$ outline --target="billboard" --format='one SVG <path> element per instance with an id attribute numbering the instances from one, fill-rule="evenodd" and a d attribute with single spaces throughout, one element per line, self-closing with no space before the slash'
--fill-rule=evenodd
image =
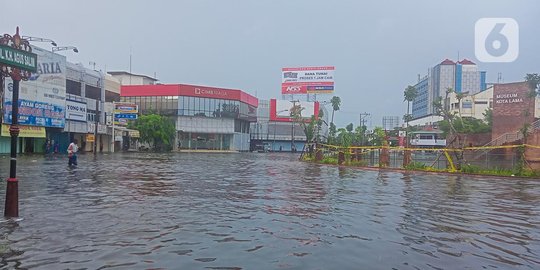
<path id="1" fill-rule="evenodd" d="M 293 120 L 291 113 L 294 109 L 293 110 L 294 105 L 299 106 L 302 108 L 301 114 L 303 119 L 310 119 L 312 115 L 318 116 L 319 108 L 319 102 L 296 101 L 282 100 L 270 99 L 270 120 L 275 121 L 288 122 L 292 122 Z"/>
<path id="2" fill-rule="evenodd" d="M 33 52 L 37 54 L 37 72 L 32 74 L 28 81 L 21 81 L 19 88 L 19 125 L 26 125 L 63 128 L 65 124 L 66 84 L 66 60 L 65 56 L 56 54 L 37 47 L 32 47 Z M 13 82 L 9 77 L 5 80 L 4 113 L 4 123 L 11 123 L 12 96 Z"/>
<path id="3" fill-rule="evenodd" d="M 87 106 L 86 102 L 77 101 L 73 100 L 66 100 L 66 120 L 71 120 L 75 121 L 86 122 L 87 120 L 87 114 L 86 112 Z"/>
<path id="4" fill-rule="evenodd" d="M 309 67 L 287 68 L 282 68 L 282 94 L 302 94 L 315 93 L 313 94 L 322 93 L 333 93 L 334 89 L 334 75 L 335 67 L 331 66 L 327 66 L 323 67 Z"/>

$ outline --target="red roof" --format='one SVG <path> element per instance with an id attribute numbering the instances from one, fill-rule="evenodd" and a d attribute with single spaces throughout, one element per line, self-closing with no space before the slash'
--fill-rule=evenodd
<path id="1" fill-rule="evenodd" d="M 444 65 L 455 65 L 455 62 L 451 60 L 447 59 L 446 59 L 439 64 Z"/>
<path id="2" fill-rule="evenodd" d="M 462 60 L 457 63 L 464 65 L 476 65 L 475 63 L 467 59 L 464 59 Z"/>
<path id="3" fill-rule="evenodd" d="M 240 90 L 234 89 L 217 88 L 215 87 L 201 86 L 182 84 L 160 84 L 156 85 L 121 85 L 121 96 L 125 97 L 146 96 L 186 96 L 199 97 L 214 98 L 232 100 L 237 100 L 253 106 L 258 107 L 258 99 L 251 95 Z"/>

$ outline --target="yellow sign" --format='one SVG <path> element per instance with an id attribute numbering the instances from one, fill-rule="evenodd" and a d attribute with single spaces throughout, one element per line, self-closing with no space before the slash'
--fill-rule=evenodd
<path id="1" fill-rule="evenodd" d="M 140 134 L 138 130 L 131 130 L 128 132 L 130 137 L 135 138 L 139 138 L 140 136 Z"/>
<path id="2" fill-rule="evenodd" d="M 19 136 L 20 137 L 37 138 L 46 138 L 46 132 L 45 127 L 31 126 L 26 126 L 18 125 L 20 131 Z M 9 127 L 11 126 L 7 124 L 2 124 L 1 127 L 1 136 L 8 137 L 10 136 Z"/>
<path id="3" fill-rule="evenodd" d="M 94 134 L 87 134 L 86 137 L 86 142 L 93 142 L 95 141 L 95 137 Z"/>

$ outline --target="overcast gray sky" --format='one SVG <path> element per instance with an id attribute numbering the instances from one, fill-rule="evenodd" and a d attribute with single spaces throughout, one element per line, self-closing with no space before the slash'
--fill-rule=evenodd
<path id="1" fill-rule="evenodd" d="M 295 0 L 238 0 L 116 1 L 106 0 L 16 1 L 0 0 L 0 33 L 13 34 L 18 25 L 23 35 L 54 39 L 61 46 L 73 45 L 79 48 L 79 54 L 63 51 L 69 61 L 86 65 L 91 61 L 96 63 L 96 68 L 104 70 L 129 70 L 129 57 L 131 49 L 133 73 L 156 75 L 162 83 L 187 83 L 240 89 L 264 99 L 280 97 L 281 68 L 303 66 L 336 66 L 336 95 L 342 98 L 342 110 L 335 115 L 337 127 L 353 122 L 357 126 L 360 112 L 372 113 L 372 126 L 382 126 L 382 116 L 402 116 L 406 111 L 406 105 L 403 101 L 403 90 L 407 85 L 416 83 L 418 74 L 425 75 L 428 68 L 447 58 L 456 59 L 459 51 L 461 58 L 471 59 L 487 72 L 489 81 L 496 81 L 498 72 L 502 72 L 505 82 L 521 80 L 526 73 L 540 73 L 540 1 L 494 0 L 411 1 Z M 520 29 L 520 57 L 512 63 L 494 64 L 481 63 L 476 60 L 474 52 L 474 24 L 482 17 L 511 17 L 518 22 Z M 48 44 L 33 43 L 49 49 Z"/>

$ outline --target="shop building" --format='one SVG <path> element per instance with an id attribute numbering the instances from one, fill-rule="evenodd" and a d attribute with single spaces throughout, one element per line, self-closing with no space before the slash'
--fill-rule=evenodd
<path id="1" fill-rule="evenodd" d="M 43 153 L 47 150 L 54 151 L 55 144 L 57 149 L 63 149 L 59 146 L 57 141 L 49 146 L 47 139 L 53 137 L 57 137 L 64 130 L 65 122 L 66 74 L 66 60 L 65 56 L 59 55 L 38 47 L 33 46 L 32 51 L 37 54 L 37 72 L 33 74 L 27 81 L 21 81 L 19 91 L 19 124 L 21 128 L 21 132 L 19 138 L 18 153 Z M 11 124 L 12 96 L 13 83 L 11 78 L 5 78 L 3 92 L 2 109 L 2 132 L 0 138 L 0 153 L 10 153 L 10 144 L 9 125 Z"/>
<path id="2" fill-rule="evenodd" d="M 64 56 L 33 46 L 33 50 L 38 56 L 38 71 L 27 80 L 20 83 L 19 122 L 21 130 L 18 149 L 18 153 L 49 153 L 58 152 L 63 154 L 73 139 L 79 139 L 80 151 L 93 151 L 94 142 L 98 151 L 107 152 L 112 150 L 111 144 L 112 138 L 110 123 L 106 123 L 106 116 L 111 114 L 106 109 L 111 107 L 113 101 L 120 101 L 120 84 L 118 80 L 99 71 L 89 69 L 80 64 L 69 63 Z M 10 153 L 10 146 L 9 125 L 11 121 L 11 97 L 12 81 L 7 77 L 4 84 L 4 94 L 2 104 L 2 132 L 0 138 L 0 153 Z M 97 140 L 94 140 L 95 127 L 98 120 Z"/>
<path id="3" fill-rule="evenodd" d="M 149 84 L 145 85 L 121 85 L 121 101 L 138 104 L 140 114 L 156 113 L 162 115 L 169 116 L 174 119 L 177 132 L 175 140 L 175 149 L 197 149 L 220 150 L 248 151 L 250 142 L 249 129 L 251 123 L 256 121 L 256 112 L 258 105 L 258 99 L 240 90 L 182 84 Z M 136 75 L 132 75 L 131 81 L 135 80 Z"/>

